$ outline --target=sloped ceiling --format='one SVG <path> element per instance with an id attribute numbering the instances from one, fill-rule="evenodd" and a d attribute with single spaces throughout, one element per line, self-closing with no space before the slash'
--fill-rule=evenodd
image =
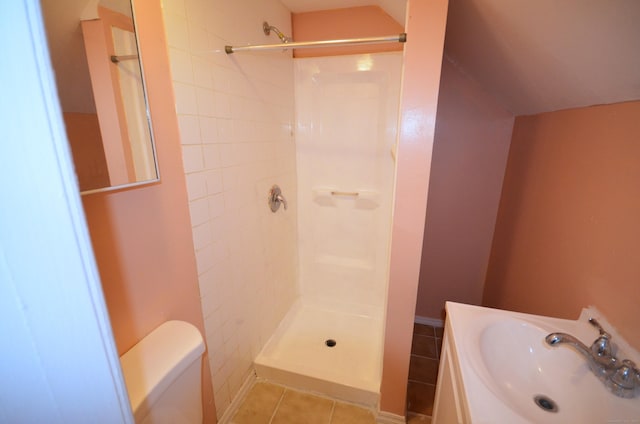
<path id="1" fill-rule="evenodd" d="M 450 0 L 445 52 L 448 57 L 516 115 L 523 115 L 562 109 L 640 99 L 640 0 L 538 0 L 534 1 L 514 0 Z"/>
<path id="2" fill-rule="evenodd" d="M 640 0 L 449 0 L 449 12 L 445 48 L 447 58 L 517 116 L 570 108 L 640 99 Z M 378 5 L 399 22 L 403 24 L 406 4 L 405 0 L 281 0 L 292 12 L 300 12 L 369 5 Z"/>
<path id="3" fill-rule="evenodd" d="M 351 7 L 368 6 L 375 5 L 380 7 L 403 26 L 405 22 L 406 6 L 406 0 L 280 0 L 291 12 L 296 13 L 345 8 Z"/>
<path id="4" fill-rule="evenodd" d="M 555 110 L 640 99 L 640 0 L 450 0 L 445 49 L 447 58 L 517 116 Z M 52 19 L 47 9 L 82 14 L 89 4 L 97 4 L 96 0 L 42 0 L 48 32 L 60 28 L 67 41 L 61 45 L 55 41 L 51 47 L 59 77 L 69 78 L 69 99 L 64 99 L 70 110 L 84 110 L 92 108 L 89 98 L 84 105 L 76 94 L 90 81 L 78 71 L 86 72 L 86 64 L 74 62 L 68 48 L 82 46 L 76 17 L 73 21 L 58 15 Z M 400 23 L 405 23 L 406 0 L 280 0 L 293 12 L 301 12 L 370 5 L 379 6 Z"/>

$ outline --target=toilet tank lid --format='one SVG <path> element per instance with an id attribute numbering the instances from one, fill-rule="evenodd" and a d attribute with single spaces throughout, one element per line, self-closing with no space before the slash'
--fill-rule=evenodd
<path id="1" fill-rule="evenodd" d="M 169 386 L 187 367 L 200 358 L 205 349 L 202 337 L 198 329 L 190 323 L 179 321 L 168 321 L 159 326 L 124 354 L 120 358 L 121 365 L 133 412 L 137 415 L 141 406 L 148 409 Z"/>

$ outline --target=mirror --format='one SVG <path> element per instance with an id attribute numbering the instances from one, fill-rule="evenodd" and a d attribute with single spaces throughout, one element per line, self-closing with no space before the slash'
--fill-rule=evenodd
<path id="1" fill-rule="evenodd" d="M 134 25 L 132 6 L 129 0 L 40 0 L 57 87 L 67 133 L 82 194 L 86 194 L 158 181 L 159 176 L 143 77 Z"/>

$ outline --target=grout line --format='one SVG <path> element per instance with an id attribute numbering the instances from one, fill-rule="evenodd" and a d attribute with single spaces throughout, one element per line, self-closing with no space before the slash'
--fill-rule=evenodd
<path id="1" fill-rule="evenodd" d="M 406 381 L 410 382 L 422 384 L 426 385 L 435 386 L 438 384 L 434 383 L 430 383 L 417 380 L 413 379 L 409 379 Z"/>
<path id="2" fill-rule="evenodd" d="M 287 389 L 283 390 L 282 394 L 270 418 L 268 423 L 271 424 L 282 402 Z"/>
<path id="3" fill-rule="evenodd" d="M 422 413 L 411 411 L 407 411 L 407 417 L 420 417 L 433 418 L 432 415 L 427 415 Z"/>
<path id="4" fill-rule="evenodd" d="M 333 420 L 333 417 L 336 405 L 336 400 L 332 401 L 332 406 L 330 415 L 328 424 L 331 424 Z"/>
<path id="5" fill-rule="evenodd" d="M 437 359 L 439 358 L 435 358 L 428 356 L 415 353 L 412 352 L 411 355 L 414 356 L 420 357 L 422 358 L 433 359 Z"/>
<path id="6" fill-rule="evenodd" d="M 415 354 L 416 353 L 412 353 L 409 355 L 421 358 L 436 360 L 440 361 L 439 360 L 439 358 L 435 358 L 423 355 Z"/>

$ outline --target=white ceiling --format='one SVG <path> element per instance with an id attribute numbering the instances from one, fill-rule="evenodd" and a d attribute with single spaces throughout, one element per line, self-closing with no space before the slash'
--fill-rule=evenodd
<path id="1" fill-rule="evenodd" d="M 445 49 L 446 56 L 465 73 L 474 79 L 516 116 L 569 108 L 640 99 L 640 0 L 450 0 Z M 298 12 L 368 5 L 379 5 L 399 22 L 404 23 L 405 0 L 280 0 L 294 12 Z"/>

